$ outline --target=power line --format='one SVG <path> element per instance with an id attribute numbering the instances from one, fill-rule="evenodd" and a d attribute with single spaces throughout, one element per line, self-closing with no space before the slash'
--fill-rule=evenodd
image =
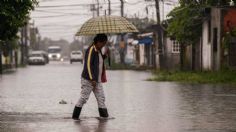
<path id="1" fill-rule="evenodd" d="M 64 25 L 50 24 L 44 24 L 42 25 L 36 25 L 39 27 L 71 27 L 82 26 L 82 24 L 74 25 Z M 64 23 L 63 22 L 63 24 L 64 24 Z"/>
<path id="2" fill-rule="evenodd" d="M 131 5 L 135 5 L 145 2 L 144 0 L 140 0 L 134 3 L 126 2 L 125 1 L 126 4 Z"/>
<path id="3" fill-rule="evenodd" d="M 75 11 L 73 10 L 84 10 L 84 8 L 77 8 L 79 7 L 74 8 L 70 7 L 71 8 L 36 8 L 39 9 L 52 10 L 57 10 L 55 11 L 61 10 L 59 11 L 66 10 L 68 11 L 69 10 Z"/>
<path id="4" fill-rule="evenodd" d="M 30 18 L 47 18 L 56 17 L 69 16 L 67 15 L 53 15 L 55 16 L 52 15 L 50 16 L 34 16 Z"/>
<path id="5" fill-rule="evenodd" d="M 42 29 L 46 31 L 47 30 L 51 31 L 52 30 L 66 30 L 64 31 L 69 30 L 71 31 L 77 29 L 77 27 L 73 26 L 75 27 L 39 27 L 39 29 Z"/>
<path id="6" fill-rule="evenodd" d="M 40 31 L 40 34 L 44 34 L 44 33 L 48 34 L 61 35 L 75 34 L 76 32 L 77 31 L 73 32 L 67 32 L 53 31 L 52 32 L 46 31 Z"/>
<path id="7" fill-rule="evenodd" d="M 57 25 L 61 25 L 62 23 L 62 25 L 66 24 L 67 26 L 67 24 L 74 25 L 79 25 L 82 23 L 79 21 L 77 21 L 81 19 L 77 18 L 73 18 L 71 19 L 62 19 L 49 21 L 45 19 L 39 19 L 43 21 L 41 21 L 37 20 L 36 24 L 37 26 L 37 23 L 44 25 L 54 25 L 52 26 Z"/>
<path id="8" fill-rule="evenodd" d="M 60 7 L 58 8 L 63 7 L 74 7 L 81 6 L 85 7 L 86 6 L 90 6 L 94 4 L 70 4 L 68 5 L 61 5 L 47 6 L 39 6 L 35 8 L 57 8 Z M 113 2 L 115 3 L 110 3 L 113 4 L 121 4 L 118 2 Z M 103 5 L 108 4 L 106 3 L 99 3 Z M 132 4 L 131 2 L 130 4 Z"/>
<path id="9" fill-rule="evenodd" d="M 35 8 L 49 8 L 62 7 L 70 7 L 77 6 L 75 7 L 80 6 L 90 6 L 90 4 L 72 4 L 68 5 L 61 5 L 47 6 L 39 6 Z"/>
<path id="10" fill-rule="evenodd" d="M 62 31 L 64 32 L 56 31 L 41 31 L 40 34 L 46 33 L 49 34 L 61 35 L 65 35 L 66 33 L 66 35 L 70 34 L 71 35 L 76 33 L 76 31 L 74 32 L 66 32 Z"/>
<path id="11" fill-rule="evenodd" d="M 36 10 L 33 11 L 40 12 L 51 13 L 55 13 L 69 15 L 92 15 L 90 14 L 85 14 L 71 13 L 59 12 L 55 11 L 41 10 L 36 9 Z"/>
<path id="12" fill-rule="evenodd" d="M 95 4 L 92 3 L 88 4 L 75 4 L 61 5 L 46 6 L 39 6 L 35 8 L 54 8 L 69 7 L 75 7 L 82 6 L 82 7 L 94 5 Z M 134 5 L 139 4 L 144 2 L 146 1 L 140 0 L 138 1 L 133 3 L 127 2 L 125 2 L 125 4 Z M 119 2 L 115 2 L 111 3 L 111 5 L 116 5 L 121 3 Z M 107 2 L 103 2 L 105 3 L 98 3 L 101 5 L 107 5 Z"/>
<path id="13" fill-rule="evenodd" d="M 47 18 L 60 17 L 71 17 L 71 14 L 65 14 L 63 15 L 53 15 L 45 16 L 47 15 L 43 16 L 31 16 L 31 18 Z M 83 13 L 79 14 L 76 15 L 84 15 L 86 16 L 91 14 L 85 14 L 87 13 L 81 14 Z"/>

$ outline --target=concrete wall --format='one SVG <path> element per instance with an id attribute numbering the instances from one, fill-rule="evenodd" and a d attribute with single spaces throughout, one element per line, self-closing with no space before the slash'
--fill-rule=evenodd
<path id="1" fill-rule="evenodd" d="M 201 49 L 202 45 L 201 42 L 202 44 L 201 39 L 199 39 L 199 43 L 195 45 L 194 49 L 195 51 L 195 61 L 194 65 L 195 63 L 194 70 L 200 71 L 201 69 L 202 71 L 202 65 L 201 67 L 202 63 L 201 65 L 202 61 L 202 55 L 201 57 L 202 51 L 202 47 Z"/>
<path id="2" fill-rule="evenodd" d="M 209 27 L 208 23 L 209 20 L 204 21 L 202 26 L 203 30 L 202 39 L 202 66 L 203 70 L 219 70 L 221 65 L 221 45 L 222 37 L 221 33 L 223 29 L 222 13 L 221 8 L 211 8 L 211 15 L 210 19 L 211 23 L 211 27 L 210 27 Z M 207 36 L 209 35 L 208 32 L 209 28 L 212 28 L 210 29 L 211 35 L 212 36 Z M 210 40 L 209 42 L 209 37 L 211 37 Z"/>
<path id="3" fill-rule="evenodd" d="M 209 36 L 208 33 L 208 29 L 209 29 L 208 25 L 208 21 L 205 21 L 203 24 L 202 29 L 203 27 L 202 31 L 203 29 L 202 40 L 202 69 L 205 70 L 211 70 L 212 68 L 212 56 L 211 52 L 212 50 L 212 46 L 210 42 L 211 41 L 208 41 Z"/>
<path id="4" fill-rule="evenodd" d="M 212 8 L 211 13 L 211 26 L 212 24 L 211 29 L 212 27 L 211 31 L 212 35 L 211 33 L 212 38 L 211 36 L 212 52 L 213 50 L 212 55 L 213 59 L 212 60 L 212 66 L 213 70 L 219 70 L 220 68 L 220 64 L 221 66 L 220 62 L 221 58 L 220 60 L 221 47 L 220 42 L 221 44 L 221 36 L 222 28 L 221 23 L 222 25 L 221 13 L 221 9 L 219 8 Z M 214 29 L 218 30 L 217 31 L 216 39 L 217 47 L 216 45 L 217 49 L 218 50 L 214 50 Z"/>
<path id="5" fill-rule="evenodd" d="M 139 63 L 140 65 L 144 65 L 145 63 L 145 49 L 144 44 L 140 44 L 139 47 L 139 52 L 140 58 L 139 56 L 140 60 Z"/>

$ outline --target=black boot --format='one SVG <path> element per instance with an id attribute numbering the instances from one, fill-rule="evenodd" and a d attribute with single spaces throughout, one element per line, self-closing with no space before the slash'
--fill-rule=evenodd
<path id="1" fill-rule="evenodd" d="M 74 120 L 79 120 L 79 118 L 81 111 L 82 107 L 76 107 L 75 105 L 72 117 Z"/>
<path id="2" fill-rule="evenodd" d="M 108 117 L 109 116 L 106 108 L 99 108 L 99 113 L 100 117 Z"/>

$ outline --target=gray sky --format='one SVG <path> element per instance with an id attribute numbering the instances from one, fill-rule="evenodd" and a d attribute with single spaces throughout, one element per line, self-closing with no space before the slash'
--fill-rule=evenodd
<path id="1" fill-rule="evenodd" d="M 31 14 L 31 18 L 32 18 L 31 22 L 34 20 L 35 26 L 39 28 L 40 35 L 43 37 L 48 37 L 55 40 L 61 39 L 65 39 L 71 42 L 74 38 L 74 34 L 80 29 L 81 25 L 89 19 L 93 17 L 93 13 L 90 9 L 90 4 L 95 4 L 97 0 L 39 0 L 39 5 Z M 124 6 L 124 12 L 125 16 L 131 17 L 138 16 L 141 18 L 148 16 L 145 9 L 146 5 L 154 5 L 154 2 L 145 2 L 145 0 L 125 0 L 127 1 Z M 111 0 L 111 5 L 112 15 L 116 15 L 120 16 L 120 0 Z M 100 9 L 100 15 L 104 15 L 106 9 L 107 11 L 108 5 L 107 0 L 99 0 L 101 8 Z M 166 4 L 165 2 L 164 7 L 165 16 L 173 7 L 173 5 L 168 4 L 168 1 L 172 1 L 176 3 L 177 0 L 166 0 Z M 150 6 L 149 11 L 148 17 L 156 19 L 155 10 L 155 6 Z M 163 10 L 163 5 L 161 1 L 160 5 L 161 13 Z"/>

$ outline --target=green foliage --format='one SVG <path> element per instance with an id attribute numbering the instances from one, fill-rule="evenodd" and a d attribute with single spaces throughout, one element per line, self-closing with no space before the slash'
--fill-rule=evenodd
<path id="1" fill-rule="evenodd" d="M 193 44 L 197 42 L 198 42 L 202 29 L 201 27 L 202 23 L 202 18 L 203 16 L 201 12 L 202 12 L 202 7 L 199 6 L 195 4 L 188 4 L 190 5 L 176 7 L 176 8 L 169 13 L 169 17 L 171 17 L 171 19 L 169 21 L 168 31 L 169 35 L 173 36 L 177 39 L 176 40 L 182 44 Z"/>
<path id="2" fill-rule="evenodd" d="M 229 4 L 231 0 L 183 0 L 179 0 L 180 6 L 176 7 L 167 15 L 171 18 L 167 21 L 169 21 L 169 25 L 167 30 L 170 36 L 175 37 L 177 41 L 178 41 L 182 44 L 195 44 L 198 42 L 202 32 L 202 22 L 204 18 L 204 16 L 203 12 L 206 7 L 219 5 L 222 6 L 229 5 Z"/>
<path id="3" fill-rule="evenodd" d="M 232 37 L 236 37 L 236 28 L 235 28 L 230 32 L 226 32 L 223 37 L 222 41 L 222 45 L 224 49 L 228 49 L 230 44 L 230 42 L 232 38 Z"/>
<path id="4" fill-rule="evenodd" d="M 105 63 L 107 69 L 112 70 L 134 70 L 139 71 L 148 70 L 152 69 L 152 67 L 142 66 L 132 65 L 126 64 L 116 63 L 113 61 L 111 61 L 111 66 L 108 65 L 108 60 L 106 60 Z"/>
<path id="5" fill-rule="evenodd" d="M 4 41 L 9 40 L 16 38 L 17 34 L 19 28 L 25 25 L 26 21 L 27 21 L 29 12 L 34 9 L 34 7 L 37 3 L 37 1 L 35 0 L 1 0 L 0 5 L 0 40 Z"/>
<path id="6" fill-rule="evenodd" d="M 17 39 L 12 39 L 14 40 L 8 40 L 0 44 L 0 48 L 3 52 L 3 54 L 6 58 L 9 54 L 9 51 L 13 49 L 17 49 L 18 47 L 17 43 Z"/>
<path id="7" fill-rule="evenodd" d="M 232 1 L 230 0 L 179 0 L 180 5 L 187 5 L 191 3 L 192 4 L 207 5 L 215 6 L 218 5 L 230 5 L 228 4 Z M 235 2 L 236 0 L 232 0 Z"/>
<path id="8" fill-rule="evenodd" d="M 164 71 L 159 71 L 155 73 L 154 72 L 155 77 L 151 79 L 148 80 L 153 81 L 175 81 L 179 82 L 196 83 L 219 83 L 232 84 L 236 84 L 236 71 L 230 70 L 223 70 L 225 71 L 213 72 L 206 72 L 208 71 L 202 72 L 186 72 L 174 71 L 170 72 Z"/>

